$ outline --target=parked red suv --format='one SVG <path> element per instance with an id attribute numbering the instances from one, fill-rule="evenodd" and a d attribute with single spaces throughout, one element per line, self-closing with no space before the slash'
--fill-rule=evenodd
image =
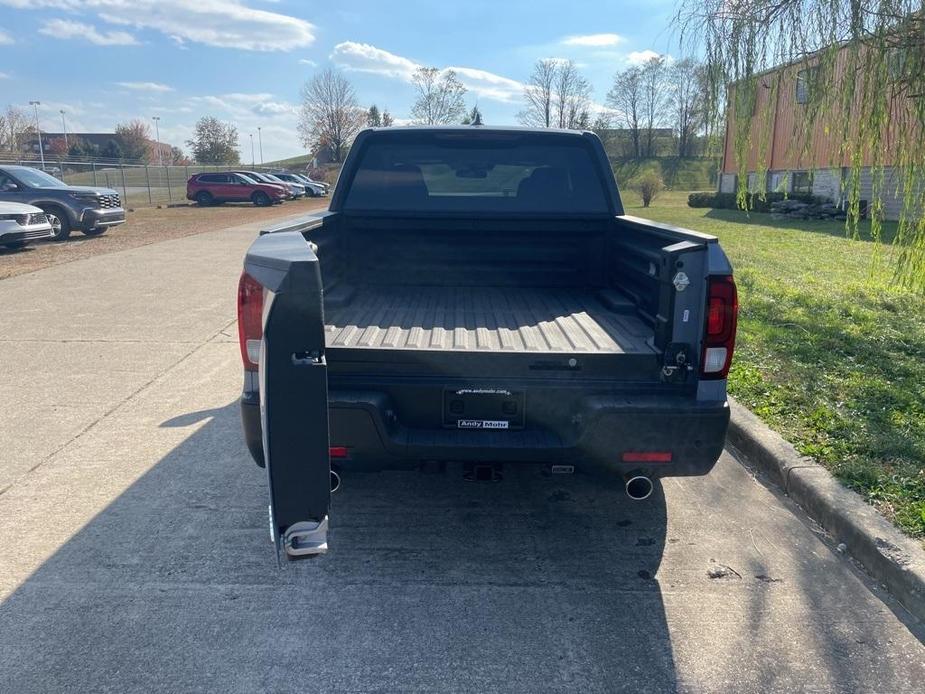
<path id="1" fill-rule="evenodd" d="M 195 174 L 189 178 L 187 185 L 187 199 L 196 201 L 201 207 L 222 202 L 250 201 L 257 206 L 267 206 L 285 200 L 290 192 L 282 185 L 270 184 L 256 181 L 242 174 L 226 172 L 224 173 L 205 173 Z"/>

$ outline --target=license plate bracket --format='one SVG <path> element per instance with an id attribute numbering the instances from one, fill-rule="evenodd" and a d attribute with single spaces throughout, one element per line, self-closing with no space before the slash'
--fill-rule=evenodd
<path id="1" fill-rule="evenodd" d="M 525 420 L 525 395 L 523 391 L 512 391 L 505 389 L 475 388 L 445 389 L 443 400 L 443 424 L 445 428 L 478 430 L 514 430 L 523 429 Z"/>

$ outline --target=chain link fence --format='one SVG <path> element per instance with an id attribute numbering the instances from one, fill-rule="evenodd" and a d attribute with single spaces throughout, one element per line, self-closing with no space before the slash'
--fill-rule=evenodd
<path id="1" fill-rule="evenodd" d="M 105 187 L 113 189 L 121 194 L 124 208 L 186 202 L 186 183 L 190 176 L 196 173 L 235 170 L 271 171 L 275 169 L 258 166 L 240 165 L 236 167 L 200 165 L 171 165 L 116 163 L 95 161 L 59 160 L 46 157 L 44 165 L 38 160 L 5 158 L 0 154 L 0 164 L 28 166 L 40 169 L 70 185 Z"/>

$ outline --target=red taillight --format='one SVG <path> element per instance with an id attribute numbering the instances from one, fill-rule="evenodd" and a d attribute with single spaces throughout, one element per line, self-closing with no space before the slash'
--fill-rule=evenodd
<path id="1" fill-rule="evenodd" d="M 667 463 L 672 461 L 672 453 L 669 451 L 627 451 L 622 454 L 622 462 L 646 462 Z"/>
<path id="2" fill-rule="evenodd" d="M 239 279 L 237 307 L 239 342 L 242 360 L 245 370 L 256 371 L 258 367 L 263 325 L 263 287 L 251 276 L 244 272 Z"/>
<path id="3" fill-rule="evenodd" d="M 701 379 L 723 379 L 727 377 L 734 351 L 737 322 L 738 307 L 736 286 L 732 276 L 717 276 L 708 278 L 708 288 L 707 311 L 702 358 Z"/>
<path id="4" fill-rule="evenodd" d="M 348 448 L 341 446 L 334 446 L 329 448 L 329 457 L 335 459 L 343 459 L 348 457 Z"/>

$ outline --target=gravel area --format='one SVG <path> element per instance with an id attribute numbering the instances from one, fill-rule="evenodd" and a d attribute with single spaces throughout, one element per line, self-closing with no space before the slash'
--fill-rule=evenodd
<path id="1" fill-rule="evenodd" d="M 75 230 L 67 241 L 59 243 L 46 242 L 27 245 L 23 250 L 10 251 L 0 247 L 0 280 L 91 256 L 105 254 L 236 225 L 275 219 L 323 209 L 327 206 L 327 199 L 305 199 L 286 203 L 268 208 L 260 208 L 249 205 L 228 204 L 217 207 L 201 208 L 197 206 L 170 208 L 138 208 L 127 213 L 128 222 L 92 239 Z"/>

